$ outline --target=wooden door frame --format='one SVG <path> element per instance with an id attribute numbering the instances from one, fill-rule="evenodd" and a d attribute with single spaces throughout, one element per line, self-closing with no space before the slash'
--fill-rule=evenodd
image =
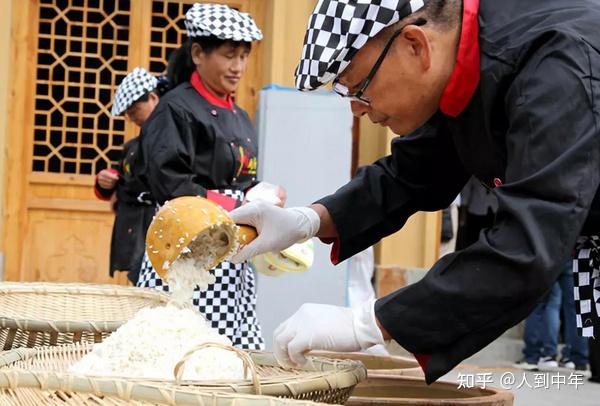
<path id="1" fill-rule="evenodd" d="M 26 199 L 27 180 L 32 151 L 32 137 L 22 136 L 33 133 L 32 118 L 26 113 L 33 111 L 34 95 L 30 92 L 26 92 L 28 81 L 35 79 L 35 58 L 37 46 L 35 42 L 37 31 L 30 28 L 38 26 L 38 15 L 36 11 L 36 0 L 28 0 L 13 3 L 10 53 L 12 62 L 10 77 L 9 106 L 6 147 L 8 151 L 6 169 L 7 178 L 4 196 L 4 228 L 3 243 L 5 259 L 4 272 L 5 280 L 19 280 L 21 276 L 21 262 L 22 246 L 25 235 L 26 219 Z"/>

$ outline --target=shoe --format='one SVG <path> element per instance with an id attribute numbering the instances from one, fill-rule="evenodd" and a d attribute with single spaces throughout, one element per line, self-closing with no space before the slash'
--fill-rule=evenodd
<path id="1" fill-rule="evenodd" d="M 559 361 L 559 366 L 562 368 L 570 369 L 571 370 L 575 370 L 576 368 L 576 366 L 574 362 L 567 358 L 564 358 Z"/>
<path id="2" fill-rule="evenodd" d="M 574 370 L 574 374 L 579 375 L 581 375 L 585 377 L 591 377 L 591 371 L 588 370 L 588 368 L 587 364 L 583 365 L 576 365 Z"/>
<path id="3" fill-rule="evenodd" d="M 528 362 L 526 359 L 522 359 L 513 364 L 513 367 L 516 368 L 528 371 L 536 371 L 538 370 L 538 366 L 537 364 Z"/>
<path id="4" fill-rule="evenodd" d="M 558 363 L 554 357 L 541 357 L 538 361 L 537 367 L 541 370 L 548 369 L 557 369 L 558 367 Z"/>

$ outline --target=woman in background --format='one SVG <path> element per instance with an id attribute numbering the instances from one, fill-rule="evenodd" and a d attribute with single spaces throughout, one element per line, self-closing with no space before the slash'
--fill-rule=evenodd
<path id="1" fill-rule="evenodd" d="M 195 4 L 186 14 L 185 23 L 189 39 L 170 58 L 168 70 L 169 80 L 174 88 L 162 100 L 144 127 L 143 150 L 148 159 L 147 169 L 150 189 L 159 204 L 179 196 L 201 196 L 217 202 L 226 210 L 231 210 L 244 202 L 245 192 L 257 184 L 257 164 L 258 148 L 256 131 L 246 112 L 234 103 L 234 95 L 246 70 L 253 42 L 262 39 L 262 34 L 249 14 L 241 13 L 224 5 L 208 4 Z M 225 261 L 212 270 L 217 280 L 206 292 L 194 291 L 193 304 L 220 333 L 229 337 L 234 346 L 245 349 L 264 349 L 264 343 L 255 310 L 256 296 L 254 272 L 245 263 L 235 264 Z M 168 289 L 146 259 L 143 264 L 137 286 Z"/>
<path id="2" fill-rule="evenodd" d="M 112 232 L 109 274 L 113 278 L 115 272 L 123 271 L 128 273 L 128 278 L 134 285 L 137 281 L 145 249 L 145 235 L 155 211 L 155 204 L 143 175 L 143 161 L 139 149 L 139 136 L 130 140 L 123 145 L 122 156 L 117 167 L 103 170 L 98 173 L 95 184 L 95 192 L 97 197 L 103 200 L 112 200 L 116 217 Z M 131 121 L 139 127 L 143 125 L 157 105 L 161 96 L 168 88 L 166 78 L 156 78 L 141 67 L 137 67 L 124 78 L 116 91 L 111 112 L 112 116 L 119 116 L 123 114 Z"/>

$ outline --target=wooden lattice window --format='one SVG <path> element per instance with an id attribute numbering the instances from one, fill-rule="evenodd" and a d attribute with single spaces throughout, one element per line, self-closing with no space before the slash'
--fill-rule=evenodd
<path id="1" fill-rule="evenodd" d="M 186 12 L 191 8 L 192 4 L 176 1 L 178 2 L 159 0 L 152 1 L 152 25 L 150 37 L 150 72 L 156 74 L 160 74 L 164 72 L 166 68 L 166 63 L 171 52 L 180 46 L 187 37 L 184 22 Z"/>
<path id="2" fill-rule="evenodd" d="M 129 49 L 130 0 L 111 1 L 105 0 L 39 0 L 39 23 L 34 121 L 34 134 L 32 171 L 88 175 L 94 174 L 110 165 L 111 161 L 118 160 L 125 137 L 125 124 L 122 118 L 113 119 L 110 112 L 114 89 L 126 74 Z"/>

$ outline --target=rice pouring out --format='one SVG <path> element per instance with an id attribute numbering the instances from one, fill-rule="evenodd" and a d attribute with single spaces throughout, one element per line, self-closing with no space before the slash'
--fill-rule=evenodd
<path id="1" fill-rule="evenodd" d="M 166 279 L 172 296 L 171 300 L 176 303 L 188 303 L 192 300 L 194 288 L 198 287 L 202 291 L 206 291 L 209 285 L 213 284 L 217 278 L 210 272 L 210 268 L 220 258 L 227 257 L 237 250 L 237 240 L 235 236 L 237 232 L 237 226 L 233 224 L 218 223 L 194 238 L 188 246 L 184 247 L 176 260 L 171 265 L 166 261 L 162 268 L 167 270 Z"/>

